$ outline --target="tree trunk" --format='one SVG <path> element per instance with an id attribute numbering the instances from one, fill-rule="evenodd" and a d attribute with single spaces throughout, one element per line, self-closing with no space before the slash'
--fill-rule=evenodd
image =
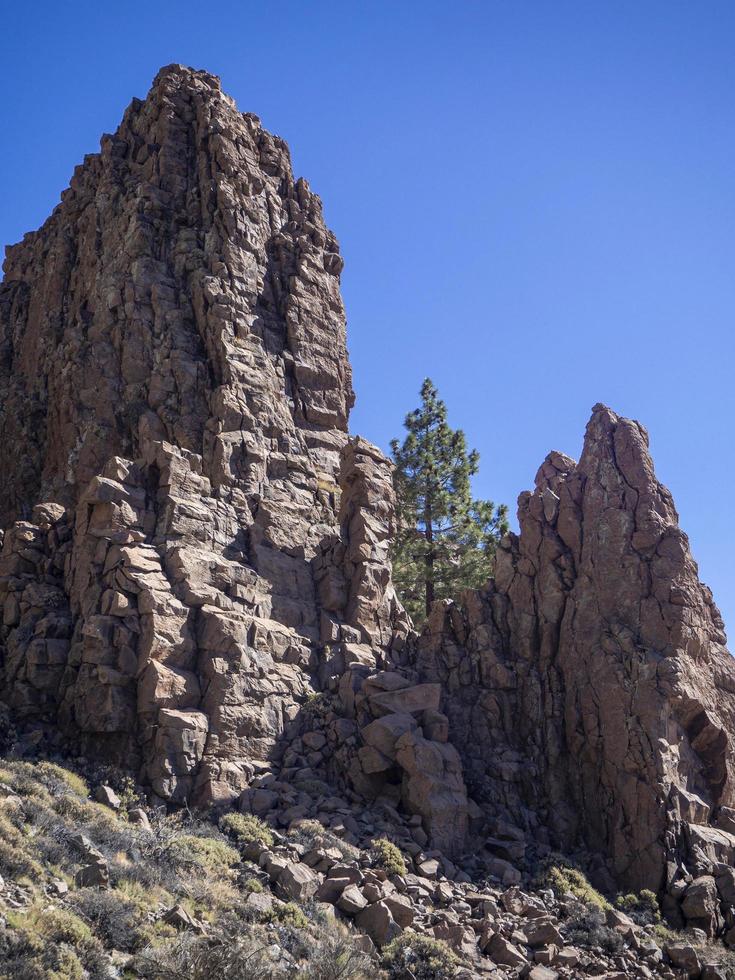
<path id="1" fill-rule="evenodd" d="M 425 599 L 426 615 L 428 616 L 435 598 L 434 589 L 434 562 L 433 539 L 432 511 L 430 503 L 427 503 L 425 509 L 425 534 L 428 547 L 425 559 Z"/>

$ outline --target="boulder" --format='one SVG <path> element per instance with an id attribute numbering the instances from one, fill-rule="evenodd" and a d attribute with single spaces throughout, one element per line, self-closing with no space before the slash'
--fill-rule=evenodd
<path id="1" fill-rule="evenodd" d="M 690 883 L 686 889 L 681 906 L 682 912 L 690 926 L 702 928 L 710 938 L 718 931 L 720 922 L 718 889 L 714 878 L 710 876 L 701 876 Z"/>
<path id="2" fill-rule="evenodd" d="M 664 951 L 673 965 L 684 973 L 687 977 L 694 978 L 699 977 L 700 973 L 700 963 L 696 949 L 691 945 L 684 943 L 669 943 L 664 946 Z"/>
<path id="3" fill-rule="evenodd" d="M 138 807 L 128 811 L 128 819 L 130 823 L 136 825 L 145 832 L 151 832 L 152 830 L 150 822 L 146 813 L 143 809 Z"/>
<path id="4" fill-rule="evenodd" d="M 519 948 L 498 933 L 494 933 L 489 939 L 485 948 L 485 951 L 493 961 L 501 965 L 512 967 L 522 967 L 526 965 L 528 961 Z"/>
<path id="5" fill-rule="evenodd" d="M 400 934 L 401 929 L 394 919 L 389 908 L 382 900 L 367 907 L 356 916 L 355 921 L 357 926 L 367 934 L 376 946 L 381 947 Z"/>
<path id="6" fill-rule="evenodd" d="M 286 862 L 275 881 L 276 894 L 285 901 L 291 900 L 302 903 L 315 896 L 320 883 L 320 877 L 303 863 Z"/>
<path id="7" fill-rule="evenodd" d="M 94 797 L 96 801 L 103 804 L 116 811 L 120 809 L 121 801 L 119 797 L 112 788 L 106 785 L 101 785 L 95 790 Z"/>
<path id="8" fill-rule="evenodd" d="M 353 917 L 367 907 L 368 902 L 356 884 L 348 884 L 343 890 L 336 902 L 338 908 L 346 914 Z"/>

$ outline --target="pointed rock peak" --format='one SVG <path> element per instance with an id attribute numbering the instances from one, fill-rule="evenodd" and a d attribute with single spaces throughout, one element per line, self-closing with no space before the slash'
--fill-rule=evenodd
<path id="1" fill-rule="evenodd" d="M 217 91 L 221 91 L 221 81 L 219 77 L 206 71 L 179 64 L 173 63 L 160 69 L 154 79 L 151 91 L 164 84 L 172 84 L 177 87 L 188 86 L 207 87 Z"/>
<path id="2" fill-rule="evenodd" d="M 537 472 L 535 479 L 536 490 L 542 491 L 547 488 L 554 489 L 560 480 L 565 478 L 574 471 L 577 464 L 574 459 L 558 451 L 551 451 L 546 457 L 543 463 Z"/>

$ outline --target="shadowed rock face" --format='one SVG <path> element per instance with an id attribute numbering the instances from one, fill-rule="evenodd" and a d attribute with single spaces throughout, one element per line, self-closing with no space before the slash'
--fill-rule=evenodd
<path id="1" fill-rule="evenodd" d="M 502 542 L 494 580 L 483 590 L 437 605 L 421 638 L 414 634 L 392 588 L 388 550 L 393 523 L 392 467 L 375 447 L 346 433 L 352 398 L 336 240 L 324 225 L 319 200 L 291 173 L 287 148 L 223 94 L 214 76 L 173 65 L 160 72 L 146 100 L 132 102 L 117 133 L 80 167 L 46 225 L 9 250 L 0 296 L 0 523 L 6 529 L 0 563 L 0 694 L 20 724 L 55 744 L 128 766 L 163 800 L 229 803 L 263 814 L 279 795 L 258 782 L 265 768 L 279 772 L 277 786 L 372 801 L 413 815 L 414 841 L 454 856 L 490 840 L 488 871 L 513 884 L 527 846 L 586 847 L 604 857 L 619 883 L 667 891 L 672 915 L 704 922 L 703 902 L 687 883 L 693 875 L 706 898 L 729 886 L 721 866 L 735 864 L 735 676 L 716 606 L 698 576 L 669 493 L 655 478 L 643 428 L 596 405 L 580 463 L 551 452 L 519 506 L 521 533 Z M 310 698 L 317 691 L 329 704 L 318 720 Z"/>
<path id="2" fill-rule="evenodd" d="M 580 463 L 551 452 L 537 474 L 535 490 L 519 498 L 520 536 L 509 535 L 499 551 L 495 576 L 488 589 L 436 607 L 420 644 L 417 666 L 423 679 L 443 684 L 451 736 L 461 753 L 470 789 L 487 810 L 527 825 L 548 827 L 553 844 L 568 848 L 579 843 L 610 856 L 615 877 L 627 886 L 659 888 L 671 883 L 683 861 L 690 870 L 700 861 L 735 854 L 735 840 L 714 829 L 721 811 L 734 803 L 735 667 L 724 645 L 723 624 L 708 589 L 701 584 L 669 492 L 655 478 L 645 429 L 599 405 L 593 410 Z"/>

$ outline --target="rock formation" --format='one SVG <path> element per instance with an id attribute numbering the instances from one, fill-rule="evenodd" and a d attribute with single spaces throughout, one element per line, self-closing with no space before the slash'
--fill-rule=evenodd
<path id="1" fill-rule="evenodd" d="M 701 585 L 669 492 L 655 479 L 645 429 L 599 405 L 593 410 L 580 463 L 554 451 L 537 473 L 535 490 L 519 499 L 520 536 L 508 535 L 498 554 L 495 577 L 486 590 L 437 606 L 419 645 L 418 666 L 422 679 L 443 686 L 451 736 L 460 752 L 471 793 L 486 813 L 514 822 L 535 837 L 567 851 L 580 844 L 609 858 L 614 881 L 628 887 L 683 893 L 686 872 L 711 875 L 720 862 L 734 864 L 735 664 L 724 646 L 723 624 L 708 589 Z"/>
<path id="2" fill-rule="evenodd" d="M 596 406 L 580 463 L 551 452 L 519 507 L 521 533 L 503 540 L 488 588 L 436 605 L 422 637 L 416 636 L 392 588 L 388 552 L 393 520 L 391 466 L 377 448 L 347 432 L 352 393 L 339 279 L 342 262 L 315 195 L 292 175 L 286 146 L 223 94 L 214 76 L 173 65 L 160 72 L 146 100 L 132 102 L 118 131 L 77 169 L 60 205 L 42 228 L 8 250 L 0 298 L 0 522 L 6 530 L 0 563 L 0 694 L 28 738 L 132 768 L 155 800 L 238 806 L 255 814 L 313 815 L 350 804 L 403 813 L 420 867 L 482 853 L 486 871 L 514 886 L 527 858 L 584 848 L 604 885 L 655 888 L 673 919 L 698 924 L 711 933 L 735 924 L 734 670 L 712 596 L 700 582 L 669 493 L 655 478 L 643 428 Z M 368 920 L 379 914 L 344 889 L 350 913 Z"/>
<path id="3" fill-rule="evenodd" d="M 47 224 L 8 251 L 0 301 L 0 425 L 0 514 L 8 531 L 0 567 L 0 592 L 4 606 L 3 691 L 17 718 L 59 729 L 83 751 L 138 767 L 143 781 L 164 799 L 232 800 L 248 785 L 255 762 L 279 751 L 306 698 L 356 659 L 375 665 L 379 651 L 409 630 L 391 587 L 386 553 L 393 507 L 389 464 L 373 446 L 347 436 L 347 417 L 353 401 L 339 279 L 342 264 L 336 240 L 323 224 L 320 202 L 303 180 L 293 180 L 286 145 L 263 130 L 255 116 L 239 113 L 213 76 L 174 65 L 160 72 L 146 101 L 133 100 L 116 134 L 102 138 L 100 153 L 86 158 Z"/>

